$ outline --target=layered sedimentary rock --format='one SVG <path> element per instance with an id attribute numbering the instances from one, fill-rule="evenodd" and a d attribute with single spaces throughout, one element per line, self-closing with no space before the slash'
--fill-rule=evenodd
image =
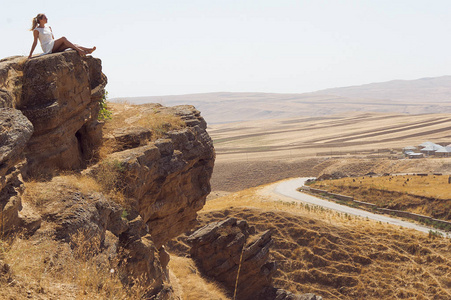
<path id="1" fill-rule="evenodd" d="M 39 211 L 44 221 L 52 224 L 50 233 L 47 228 L 45 235 L 51 235 L 55 239 L 69 243 L 73 248 L 82 247 L 84 254 L 94 254 L 98 256 L 96 261 L 107 268 L 119 269 L 124 276 L 119 276 L 125 285 L 133 285 L 135 279 L 139 279 L 141 284 L 149 291 L 147 296 L 160 295 L 160 299 L 171 299 L 172 289 L 165 284 L 169 281 L 166 269 L 168 257 L 163 248 L 157 250 L 151 236 L 147 231 L 146 226 L 139 216 L 132 220 L 128 220 L 123 216 L 124 210 L 120 205 L 110 200 L 101 193 L 95 192 L 83 192 L 68 184 L 64 177 L 55 177 L 49 182 L 39 183 L 38 190 L 52 189 L 52 197 L 46 197 L 45 203 L 40 204 Z"/>
<path id="2" fill-rule="evenodd" d="M 17 103 L 20 101 L 22 93 L 22 87 L 23 67 L 27 60 L 25 57 L 19 56 L 14 56 L 16 57 L 11 57 L 0 60 L 0 108 L 15 108 Z"/>
<path id="3" fill-rule="evenodd" d="M 180 106 L 169 108 L 165 108 L 161 106 L 150 105 L 131 108 L 137 110 L 130 115 L 135 116 L 144 115 L 157 109 L 162 113 L 178 116 L 184 121 L 184 128 L 165 133 L 164 137 L 151 142 L 152 132 L 145 128 L 139 127 L 126 127 L 106 133 L 109 141 L 113 140 L 113 151 L 117 151 L 107 156 L 102 162 L 90 168 L 84 172 L 96 178 L 104 176 L 106 167 L 116 169 L 118 179 L 112 188 L 121 190 L 131 204 L 127 209 L 129 219 L 135 219 L 134 223 L 145 229 L 143 235 L 129 238 L 128 246 L 132 259 L 128 260 L 127 271 L 136 278 L 142 276 L 153 278 L 160 288 L 159 296 L 169 297 L 167 270 L 166 267 L 169 261 L 169 256 L 163 246 L 167 241 L 192 228 L 195 224 L 198 211 L 204 206 L 206 198 L 210 191 L 210 178 L 212 174 L 215 156 L 212 141 L 206 131 L 206 123 L 195 108 L 191 106 Z M 152 253 L 149 259 L 145 260 L 141 259 L 144 253 Z"/>
<path id="4" fill-rule="evenodd" d="M 221 284 L 229 291 L 230 295 L 236 295 L 236 299 L 286 300 L 321 300 L 322 297 L 311 294 L 294 294 L 282 289 L 277 288 L 272 286 L 272 278 L 277 268 L 276 262 L 269 260 L 269 252 L 273 241 L 269 230 L 257 234 L 254 227 L 250 227 L 246 221 L 233 218 L 208 224 L 196 231 L 187 238 L 187 242 L 191 244 L 190 255 L 196 262 L 199 268 L 203 273 Z"/>
<path id="5" fill-rule="evenodd" d="M 111 154 L 105 161 L 114 162 L 120 166 L 121 178 L 120 183 L 125 195 L 136 202 L 134 207 L 147 225 L 157 248 L 161 247 L 169 240 L 192 228 L 197 216 L 196 212 L 204 206 L 206 197 L 211 191 L 210 178 L 212 174 L 215 156 L 212 141 L 206 131 L 206 124 L 198 111 L 193 106 L 180 106 L 171 108 L 172 113 L 181 117 L 186 122 L 186 127 L 180 130 L 167 132 L 166 137 L 144 145 Z M 92 167 L 91 175 L 99 176 L 99 165 Z M 138 138 L 128 137 L 128 140 L 135 140 L 136 145 L 141 145 Z M 141 131 L 137 131 L 137 135 L 141 136 Z M 143 139 L 147 139 L 147 135 L 142 135 Z"/>
<path id="6" fill-rule="evenodd" d="M 101 71 L 101 60 L 91 57 L 80 57 L 74 50 L 61 53 L 48 55 L 33 59 L 15 58 L 6 59 L 0 62 L 0 107 L 12 107 L 20 110 L 32 123 L 34 127 L 34 132 L 24 151 L 28 161 L 26 173 L 36 175 L 47 174 L 54 169 L 78 169 L 86 166 L 86 162 L 94 157 L 95 151 L 101 141 L 101 127 L 97 119 L 99 108 L 98 102 L 103 96 L 106 83 L 106 77 Z"/>
<path id="7" fill-rule="evenodd" d="M 272 283 L 272 277 L 276 269 L 276 263 L 268 260 L 269 254 L 269 249 L 273 242 L 271 238 L 271 234 L 269 230 L 257 235 L 256 236 L 254 227 L 249 227 L 246 221 L 230 218 L 223 221 L 211 223 L 201 228 L 195 232 L 188 238 L 188 242 L 192 244 L 191 252 L 191 257 L 195 260 L 202 271 L 208 276 L 213 278 L 221 283 L 233 294 L 237 280 L 237 274 L 239 269 L 238 279 L 238 283 L 236 291 L 237 299 L 259 299 L 260 295 L 266 287 L 271 287 Z"/>
<path id="8" fill-rule="evenodd" d="M 35 227 L 39 225 L 39 218 L 35 219 L 30 219 L 20 213 L 23 209 L 22 203 L 23 183 L 21 177 L 21 170 L 25 163 L 23 151 L 33 132 L 33 127 L 29 120 L 18 110 L 11 108 L 0 108 L 0 216 L 0 234 L 7 233 L 16 228 L 27 226 Z"/>
<path id="9" fill-rule="evenodd" d="M 99 193 L 87 193 L 67 188 L 59 176 L 50 180 L 54 170 L 81 170 L 91 163 L 102 140 L 102 126 L 97 120 L 100 100 L 104 94 L 106 78 L 101 71 L 101 61 L 92 57 L 81 57 L 73 50 L 30 59 L 15 57 L 0 61 L 0 108 L 17 112 L 23 122 L 19 127 L 24 132 L 20 141 L 7 155 L 2 153 L 0 164 L 2 197 L 7 194 L 7 183 L 14 183 L 9 190 L 20 196 L 21 191 L 20 172 L 27 176 L 45 175 L 49 180 L 42 185 L 47 189 L 58 190 L 57 196 L 38 209 L 44 221 L 53 225 L 55 239 L 72 243 L 71 237 L 80 232 L 93 237 L 98 237 L 103 244 L 105 253 L 111 253 L 120 258 L 120 268 L 126 275 L 121 278 L 125 284 L 132 284 L 136 278 L 144 279 L 149 288 L 149 297 L 153 296 L 159 299 L 168 299 L 172 297 L 166 267 L 170 258 L 163 246 L 167 241 L 192 228 L 196 219 L 196 212 L 202 208 L 210 189 L 210 179 L 213 169 L 215 154 L 212 142 L 206 131 L 206 123 L 195 108 L 191 106 L 167 108 L 151 106 L 145 108 L 151 111 L 166 110 L 184 121 L 181 129 L 163 133 L 163 138 L 155 140 L 153 131 L 146 127 L 121 126 L 108 136 L 115 145 L 113 153 L 96 165 L 90 167 L 82 172 L 98 179 L 105 175 L 100 171 L 105 164 L 111 163 L 117 167 L 119 178 L 111 188 L 122 191 L 128 205 L 125 209 Z M 17 201 L 2 201 L 0 209 L 11 211 L 9 229 L 13 226 L 40 226 L 30 213 L 22 218 L 20 197 Z M 3 129 L 1 130 L 0 148 L 4 146 Z M 23 162 L 23 169 L 14 166 L 18 162 Z M 16 179 L 8 179 L 12 173 Z"/>

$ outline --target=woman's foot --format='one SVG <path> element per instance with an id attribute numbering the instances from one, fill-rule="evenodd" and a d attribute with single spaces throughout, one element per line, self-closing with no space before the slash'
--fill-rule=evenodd
<path id="1" fill-rule="evenodd" d="M 90 54 L 96 50 L 96 49 L 95 45 L 93 48 L 89 48 L 91 49 L 84 51 L 87 53 L 85 54 Z"/>

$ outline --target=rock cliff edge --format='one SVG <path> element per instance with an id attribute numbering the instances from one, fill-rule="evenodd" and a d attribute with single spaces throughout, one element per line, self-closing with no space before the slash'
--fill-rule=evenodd
<path id="1" fill-rule="evenodd" d="M 210 179 L 213 169 L 215 154 L 212 142 L 206 131 L 206 123 L 193 106 L 167 108 L 157 105 L 127 106 L 129 117 L 120 126 L 110 130 L 102 129 L 104 122 L 98 120 L 99 102 L 104 95 L 107 78 L 102 72 L 101 60 L 91 57 L 81 57 L 73 50 L 26 60 L 23 56 L 0 60 L 0 191 L 1 234 L 6 234 L 25 230 L 28 235 L 34 237 L 51 236 L 54 241 L 68 245 L 75 251 L 79 242 L 78 236 L 82 233 L 86 240 L 99 240 L 99 249 L 94 254 L 100 260 L 104 256 L 104 264 L 119 270 L 122 283 L 131 287 L 138 281 L 146 287 L 146 298 L 171 299 L 177 298 L 171 288 L 167 267 L 169 256 L 163 247 L 166 242 L 194 226 L 198 210 L 202 208 L 210 191 Z M 174 117 L 181 123 L 175 129 L 167 122 L 157 129 L 138 121 L 163 115 Z M 80 182 L 92 178 L 104 189 L 88 188 Z M 25 188 L 27 181 L 33 179 L 33 194 Z M 122 195 L 122 201 L 115 201 L 109 191 Z M 108 144 L 112 146 L 102 155 L 102 149 Z M 112 123 L 123 114 L 113 115 Z M 71 172 L 69 176 L 61 171 Z M 108 181 L 110 175 L 115 178 Z"/>

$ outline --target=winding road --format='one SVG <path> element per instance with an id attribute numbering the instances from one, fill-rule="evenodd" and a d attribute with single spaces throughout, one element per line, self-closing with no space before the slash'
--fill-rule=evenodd
<path id="1" fill-rule="evenodd" d="M 271 186 L 271 192 L 280 195 L 291 198 L 284 201 L 292 201 L 294 200 L 314 205 L 320 206 L 343 213 L 354 215 L 378 221 L 400 226 L 413 229 L 427 233 L 431 230 L 439 231 L 435 229 L 413 223 L 384 215 L 376 214 L 367 211 L 338 204 L 334 202 L 325 200 L 297 191 L 298 188 L 304 185 L 305 181 L 311 178 L 304 177 L 306 178 L 299 178 L 282 181 Z"/>

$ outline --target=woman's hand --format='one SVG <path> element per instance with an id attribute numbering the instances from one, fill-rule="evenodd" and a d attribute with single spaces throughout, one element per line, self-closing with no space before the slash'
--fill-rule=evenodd
<path id="1" fill-rule="evenodd" d="M 35 48 L 36 47 L 39 34 L 40 33 L 36 30 L 34 30 L 33 33 L 34 39 L 28 59 L 30 59 L 31 58 Z"/>

